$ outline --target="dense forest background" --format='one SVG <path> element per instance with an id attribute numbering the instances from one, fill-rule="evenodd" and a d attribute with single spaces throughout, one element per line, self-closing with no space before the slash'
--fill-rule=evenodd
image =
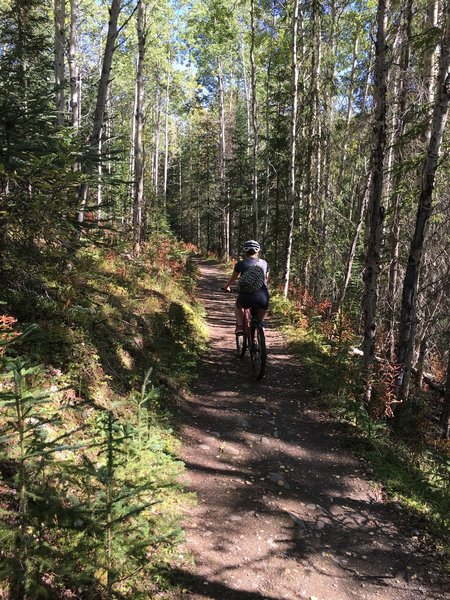
<path id="1" fill-rule="evenodd" d="M 448 439 L 450 435 L 449 300 L 450 231 L 449 138 L 446 126 L 450 97 L 450 3 L 446 0 L 347 1 L 183 0 L 0 0 L 0 213 L 1 351 L 6 383 L 2 383 L 2 481 L 12 486 L 1 509 L 6 518 L 2 531 L 8 565 L 4 574 L 16 597 L 35 597 L 59 586 L 82 589 L 95 579 L 98 594 L 140 593 L 138 578 L 122 572 L 128 559 L 122 545 L 128 520 L 135 519 L 134 542 L 142 551 L 129 570 L 140 573 L 146 558 L 144 517 L 161 489 L 175 485 L 177 463 L 165 434 L 142 433 L 143 422 L 157 428 L 153 413 L 160 383 L 171 389 L 186 375 L 174 372 L 173 343 L 184 365 L 191 366 L 203 342 L 186 246 L 230 260 L 238 256 L 244 239 L 257 238 L 270 265 L 275 309 L 295 327 L 318 335 L 345 374 L 334 393 L 355 409 L 356 418 L 388 423 L 394 437 L 422 440 L 439 455 L 439 479 L 448 487 Z M 52 488 L 58 516 L 65 512 L 60 470 L 84 443 L 91 449 L 65 475 L 73 488 L 69 527 L 67 514 L 50 536 L 41 501 L 44 488 Z M 41 581 L 49 562 L 59 560 L 61 566 L 74 549 L 91 561 L 92 569 L 78 576 L 79 564 L 63 572 L 59 581 Z M 145 471 L 140 444 L 153 456 L 173 462 L 170 484 Z M 47 406 L 49 380 L 70 412 L 70 431 Z M 93 403 L 88 434 L 75 415 L 80 398 Z M 154 543 L 177 538 L 164 518 Z M 124 455 L 133 463 L 137 479 L 129 482 Z M 75 523 L 90 521 L 90 534 L 83 535 Z M 136 412 L 113 403 L 126 397 Z M 123 507 L 125 497 L 135 501 L 130 513 Z M 102 519 L 103 529 L 95 530 L 93 514 Z M 121 341 L 110 333 L 120 321 Z M 135 290 L 125 307 L 125 289 Z M 170 492 L 162 501 L 175 505 Z M 44 437 L 41 426 L 54 432 Z"/>

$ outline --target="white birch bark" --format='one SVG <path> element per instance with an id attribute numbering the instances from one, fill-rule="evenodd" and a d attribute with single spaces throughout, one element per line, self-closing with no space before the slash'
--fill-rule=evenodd
<path id="1" fill-rule="evenodd" d="M 243 74 L 244 91 L 245 95 L 246 107 L 247 138 L 247 156 L 250 148 L 251 132 L 251 107 L 250 92 L 248 83 L 247 70 L 245 56 L 245 47 L 243 37 L 241 31 L 240 38 L 240 49 Z"/>
<path id="2" fill-rule="evenodd" d="M 161 92 L 159 80 L 157 85 L 156 106 L 156 120 L 154 136 L 154 141 L 154 182 L 155 198 L 159 198 L 159 188 L 160 184 L 159 180 L 160 154 L 160 140 L 161 118 Z"/>
<path id="3" fill-rule="evenodd" d="M 418 205 L 415 228 L 411 243 L 403 286 L 397 357 L 399 364 L 404 366 L 401 381 L 400 398 L 408 399 L 414 339 L 414 324 L 420 268 L 422 263 L 430 217 L 433 209 L 433 194 L 435 179 L 443 136 L 447 120 L 450 100 L 450 3 L 446 3 L 444 15 L 444 33 L 441 45 L 441 53 L 439 61 L 439 68 L 429 143 L 426 155 L 423 162 Z"/>
<path id="4" fill-rule="evenodd" d="M 109 12 L 110 16 L 109 19 L 108 30 L 104 53 L 101 76 L 99 80 L 94 118 L 93 129 L 91 135 L 91 143 L 96 146 L 99 140 L 104 117 L 107 95 L 108 86 L 110 82 L 112 62 L 118 31 L 117 25 L 121 7 L 121 0 L 112 0 Z"/>
<path id="5" fill-rule="evenodd" d="M 388 354 L 391 361 L 395 361 L 395 335 L 398 304 L 399 259 L 400 243 L 400 221 L 401 183 L 402 175 L 400 169 L 393 177 L 393 193 L 390 203 L 391 222 L 389 234 L 390 242 L 390 259 L 387 292 L 387 308 L 388 312 L 387 333 L 387 344 Z M 410 66 L 410 51 L 412 34 L 411 30 L 413 14 L 413 0 L 408 0 L 404 15 L 405 20 L 400 63 L 401 70 L 395 87 L 397 100 L 394 104 L 399 108 L 393 111 L 393 133 L 398 140 L 394 153 L 394 164 L 402 164 L 404 156 L 404 144 L 403 137 L 405 132 L 408 91 L 408 77 Z"/>
<path id="6" fill-rule="evenodd" d="M 364 261 L 364 288 L 362 305 L 364 329 L 363 350 L 363 360 L 365 368 L 369 369 L 373 362 L 375 353 L 376 320 L 377 315 L 378 284 L 381 261 L 381 248 L 382 226 L 384 211 L 381 203 L 383 190 L 383 167 L 385 155 L 386 135 L 386 82 L 387 78 L 386 39 L 388 0 L 379 0 L 377 11 L 377 30 L 375 58 L 375 86 L 374 93 L 375 109 L 374 138 L 372 155 L 371 178 L 368 212 L 368 221 L 366 247 L 366 253 Z M 367 401 L 370 396 L 370 382 L 368 379 L 367 388 Z"/>
<path id="7" fill-rule="evenodd" d="M 65 32 L 65 0 L 54 0 L 54 67 L 55 81 L 56 111 L 57 123 L 60 127 L 64 124 L 65 104 L 65 79 L 64 62 L 66 37 Z"/>
<path id="8" fill-rule="evenodd" d="M 169 121 L 170 99 L 170 87 L 171 77 L 169 69 L 167 74 L 166 95 L 165 117 L 164 134 L 164 162 L 163 185 L 163 202 L 164 210 L 166 209 L 167 201 L 168 170 L 169 160 Z M 169 56 L 169 64 L 170 62 L 170 54 Z"/>
<path id="9" fill-rule="evenodd" d="M 258 118 L 257 92 L 256 79 L 255 49 L 256 37 L 255 12 L 255 0 L 251 0 L 250 6 L 251 28 L 250 65 L 251 63 L 251 104 L 252 122 L 253 144 L 253 166 L 252 181 L 253 203 L 254 225 L 254 238 L 258 240 L 259 232 L 259 213 L 258 184 L 258 165 L 259 143 Z"/>
<path id="10" fill-rule="evenodd" d="M 145 0 L 139 0 L 138 5 L 138 18 L 137 25 L 138 47 L 138 56 L 136 82 L 136 101 L 135 124 L 134 157 L 134 176 L 135 180 L 134 193 L 133 216 L 133 254 L 137 257 L 140 253 L 142 238 L 143 214 L 144 193 L 143 162 L 143 134 L 144 112 L 144 72 L 145 44 L 146 40 L 145 29 Z"/>
<path id="11" fill-rule="evenodd" d="M 109 11 L 109 17 L 108 30 L 102 64 L 101 74 L 98 85 L 95 111 L 93 121 L 93 126 L 89 140 L 90 150 L 92 154 L 98 155 L 99 142 L 104 119 L 108 87 L 110 80 L 112 62 L 118 31 L 118 20 L 121 9 L 121 0 L 111 0 L 111 5 Z M 83 184 L 80 190 L 81 208 L 78 215 L 78 222 L 82 224 L 84 217 L 84 208 L 86 204 L 88 189 L 88 184 Z M 86 170 L 92 173 L 92 165 Z"/>
<path id="12" fill-rule="evenodd" d="M 79 114 L 80 116 L 79 81 L 78 50 L 78 0 L 70 0 L 70 31 L 69 54 L 69 66 L 70 88 L 70 105 L 71 121 L 72 127 L 76 130 L 78 130 L 80 123 Z"/>
<path id="13" fill-rule="evenodd" d="M 128 197 L 129 205 L 131 208 L 131 216 L 130 223 L 133 219 L 135 184 L 135 176 L 134 178 L 135 168 L 134 160 L 135 152 L 136 119 L 135 116 L 137 111 L 138 91 L 136 82 L 135 86 L 133 111 L 131 119 L 130 149 L 129 156 L 129 174 Z"/>
<path id="14" fill-rule="evenodd" d="M 229 209 L 226 194 L 226 143 L 225 120 L 224 84 L 223 77 L 223 70 L 221 62 L 219 60 L 217 76 L 219 99 L 219 170 L 220 192 L 220 206 L 222 214 L 222 248 L 223 258 L 228 261 L 229 253 L 229 249 L 228 245 L 229 241 L 228 229 L 229 215 Z"/>
<path id="15" fill-rule="evenodd" d="M 288 195 L 290 208 L 288 238 L 287 242 L 286 257 L 283 286 L 283 296 L 287 298 L 289 288 L 291 260 L 294 228 L 296 193 L 296 157 L 297 125 L 298 97 L 298 51 L 297 47 L 298 33 L 299 9 L 299 0 L 294 0 L 292 22 L 292 37 L 291 88 L 291 108 L 290 131 L 290 149 L 289 164 L 288 187 Z"/>

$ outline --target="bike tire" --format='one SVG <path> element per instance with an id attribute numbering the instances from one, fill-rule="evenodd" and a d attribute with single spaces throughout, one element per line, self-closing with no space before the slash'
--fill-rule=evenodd
<path id="1" fill-rule="evenodd" d="M 237 334 L 236 335 L 236 347 L 237 355 L 241 358 L 243 358 L 245 354 L 247 347 L 247 338 L 245 334 L 241 333 Z"/>
<path id="2" fill-rule="evenodd" d="M 250 351 L 253 374 L 257 381 L 259 380 L 264 376 L 266 364 L 267 354 L 264 329 L 260 325 L 256 325 L 252 331 L 252 342 L 250 346 Z"/>

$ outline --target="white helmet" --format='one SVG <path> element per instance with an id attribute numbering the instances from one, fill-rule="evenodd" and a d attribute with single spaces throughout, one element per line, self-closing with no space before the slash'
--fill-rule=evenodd
<path id="1" fill-rule="evenodd" d="M 245 242 L 243 246 L 245 252 L 247 252 L 251 250 L 255 250 L 253 251 L 258 252 L 260 251 L 260 246 L 258 242 L 254 240 L 249 240 Z"/>

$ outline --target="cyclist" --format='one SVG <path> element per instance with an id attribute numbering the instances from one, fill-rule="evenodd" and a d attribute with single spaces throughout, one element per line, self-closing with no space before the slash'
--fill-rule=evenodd
<path id="1" fill-rule="evenodd" d="M 250 293 L 239 292 L 235 306 L 236 324 L 236 333 L 243 333 L 243 328 L 244 314 L 243 309 L 254 307 L 258 309 L 257 314 L 258 320 L 262 321 L 267 311 L 269 302 L 269 294 L 267 284 L 269 269 L 268 265 L 266 261 L 258 257 L 260 246 L 258 242 L 254 240 L 248 240 L 243 244 L 244 258 L 236 263 L 233 272 L 228 281 L 224 289 L 230 292 L 230 286 L 249 268 L 256 265 L 260 267 L 264 273 L 264 282 L 262 288 L 256 292 Z"/>

